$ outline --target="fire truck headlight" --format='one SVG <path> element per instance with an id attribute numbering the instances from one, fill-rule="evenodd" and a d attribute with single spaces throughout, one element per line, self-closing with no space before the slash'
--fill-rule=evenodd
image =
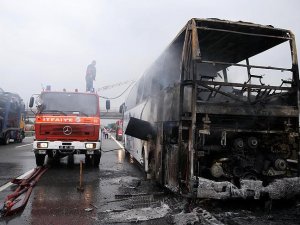
<path id="1" fill-rule="evenodd" d="M 46 142 L 38 142 L 37 145 L 38 148 L 48 148 L 48 143 Z"/>
<path id="2" fill-rule="evenodd" d="M 94 149 L 96 146 L 96 144 L 94 143 L 86 143 L 85 145 L 86 149 Z"/>

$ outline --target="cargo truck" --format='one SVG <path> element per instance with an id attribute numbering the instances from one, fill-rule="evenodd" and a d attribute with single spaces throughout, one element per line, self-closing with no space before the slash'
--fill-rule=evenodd
<path id="1" fill-rule="evenodd" d="M 24 102 L 18 94 L 2 91 L 4 90 L 0 89 L 0 142 L 5 145 L 9 144 L 12 139 L 15 142 L 22 142 L 25 136 L 24 130 L 25 106 Z"/>

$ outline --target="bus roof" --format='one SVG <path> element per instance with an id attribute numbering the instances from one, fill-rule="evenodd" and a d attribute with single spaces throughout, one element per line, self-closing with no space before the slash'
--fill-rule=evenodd
<path id="1" fill-rule="evenodd" d="M 263 25 L 240 21 L 232 21 L 216 19 L 217 18 L 203 19 L 193 18 L 186 24 L 167 48 L 168 49 L 174 42 L 182 42 L 183 44 L 185 31 L 188 29 L 197 28 L 198 40 L 200 48 L 201 60 L 226 62 L 231 63 L 237 63 L 267 50 L 293 38 L 292 32 L 288 30 L 276 28 L 270 25 Z"/>
<path id="2" fill-rule="evenodd" d="M 200 48 L 201 60 L 216 61 L 236 63 L 265 51 L 288 40 L 292 39 L 292 33 L 287 30 L 275 28 L 269 25 L 262 25 L 240 21 L 234 22 L 216 19 L 195 19 L 193 25 L 197 27 L 198 39 Z"/>

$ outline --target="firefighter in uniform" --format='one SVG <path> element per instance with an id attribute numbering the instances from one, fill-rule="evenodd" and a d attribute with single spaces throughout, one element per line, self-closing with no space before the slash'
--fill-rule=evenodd
<path id="1" fill-rule="evenodd" d="M 96 62 L 94 59 L 91 64 L 88 65 L 86 73 L 86 91 L 94 92 L 93 83 L 94 79 L 95 81 L 96 73 L 96 69 L 95 64 L 96 66 Z"/>

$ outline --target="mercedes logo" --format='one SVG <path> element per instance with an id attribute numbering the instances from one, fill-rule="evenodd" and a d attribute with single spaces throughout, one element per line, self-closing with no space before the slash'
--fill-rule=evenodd
<path id="1" fill-rule="evenodd" d="M 63 133 L 66 135 L 70 135 L 72 132 L 72 128 L 70 126 L 67 126 L 63 127 Z"/>

